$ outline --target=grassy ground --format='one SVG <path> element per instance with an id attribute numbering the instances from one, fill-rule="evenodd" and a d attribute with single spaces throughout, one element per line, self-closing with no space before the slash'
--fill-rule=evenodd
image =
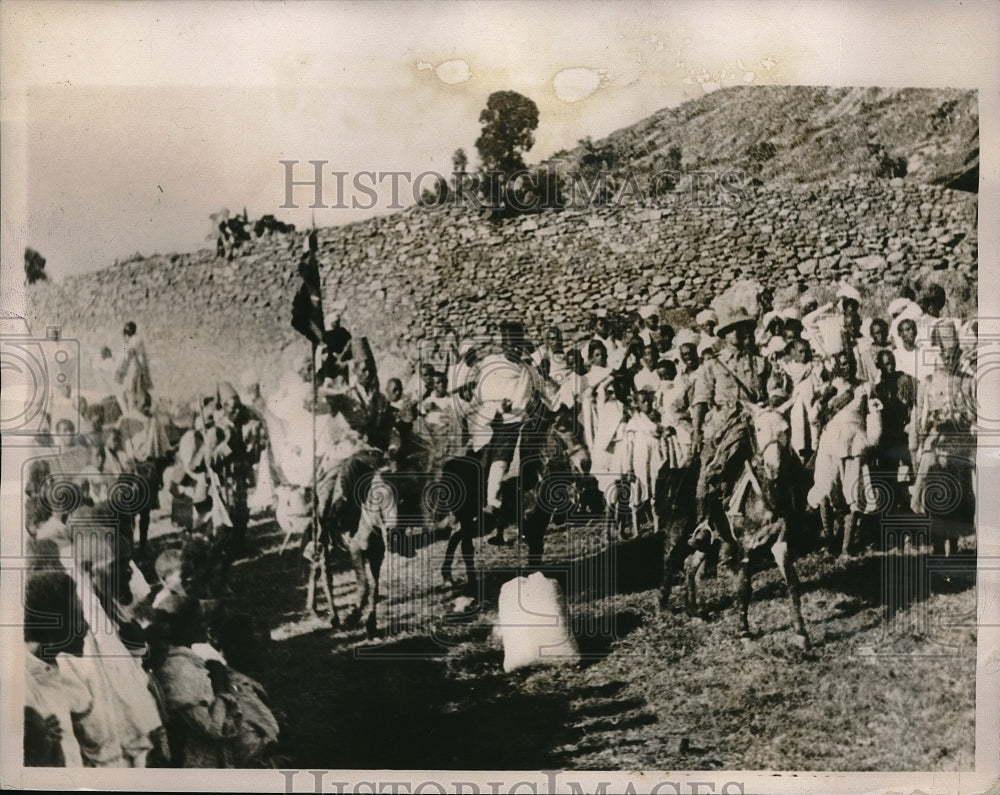
<path id="1" fill-rule="evenodd" d="M 497 549 L 477 541 L 477 560 L 484 569 L 482 603 L 473 612 L 455 616 L 455 594 L 436 585 L 444 542 L 431 543 L 411 557 L 388 554 L 379 613 L 386 636 L 380 643 L 365 643 L 362 633 L 333 632 L 325 621 L 303 614 L 305 570 L 297 547 L 278 554 L 281 537 L 273 523 L 253 528 L 254 554 L 233 569 L 234 608 L 251 613 L 272 629 L 272 641 L 257 676 L 266 685 L 283 723 L 283 752 L 294 767 L 465 769 L 782 769 L 850 771 L 972 769 L 974 762 L 975 592 L 973 571 L 954 570 L 922 578 L 899 576 L 901 562 L 917 565 L 917 557 L 871 552 L 844 564 L 815 551 L 797 562 L 804 589 L 803 609 L 813 644 L 807 651 L 793 643 L 789 604 L 774 568 L 756 576 L 750 640 L 737 639 L 732 576 L 724 572 L 700 585 L 711 619 L 692 619 L 683 614 L 677 592 L 665 610 L 658 605 L 656 541 L 647 536 L 616 548 L 617 561 L 609 565 L 596 523 L 551 534 L 545 556 L 550 560 L 584 559 L 604 565 L 604 588 L 578 588 L 580 565 L 569 564 L 551 572 L 565 582 L 584 660 L 503 674 L 501 647 L 491 634 L 499 585 L 521 561 L 518 546 Z M 351 600 L 350 577 L 338 575 L 335 590 L 340 603 Z M 886 600 L 904 606 L 900 612 L 885 608 Z M 157 545 L 174 543 L 177 536 L 163 536 Z"/>

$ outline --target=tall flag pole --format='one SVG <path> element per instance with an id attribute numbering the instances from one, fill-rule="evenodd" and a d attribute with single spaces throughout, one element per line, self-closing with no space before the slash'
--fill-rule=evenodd
<path id="1" fill-rule="evenodd" d="M 324 323 L 322 303 L 322 287 L 316 253 L 318 246 L 317 233 L 314 227 L 307 236 L 307 248 L 300 258 L 298 270 L 303 282 L 293 300 L 291 321 L 293 328 L 306 337 L 315 347 L 321 343 L 324 331 Z"/>
<path id="2" fill-rule="evenodd" d="M 318 237 L 313 218 L 313 225 L 307 237 L 306 246 L 299 262 L 298 269 L 303 281 L 293 300 L 292 313 L 292 326 L 311 342 L 310 368 L 312 387 L 312 522 L 314 550 L 314 556 L 319 548 L 319 529 L 316 458 L 316 420 L 315 411 L 317 400 L 317 351 L 322 341 L 324 330 L 324 322 L 322 304 L 322 287 L 316 254 L 318 249 Z"/>

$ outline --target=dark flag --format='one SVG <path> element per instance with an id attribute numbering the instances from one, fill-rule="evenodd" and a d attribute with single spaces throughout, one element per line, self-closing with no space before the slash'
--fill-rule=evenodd
<path id="1" fill-rule="evenodd" d="M 298 268 L 303 283 L 293 299 L 292 314 L 292 327 L 316 345 L 320 345 L 324 330 L 324 321 L 322 305 L 322 293 L 319 269 L 316 257 L 317 243 L 315 229 L 309 233 L 309 250 L 301 256 Z"/>

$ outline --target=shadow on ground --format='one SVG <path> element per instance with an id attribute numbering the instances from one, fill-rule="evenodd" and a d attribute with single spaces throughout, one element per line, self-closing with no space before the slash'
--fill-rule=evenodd
<path id="1" fill-rule="evenodd" d="M 462 663 L 478 670 L 472 678 L 456 678 L 431 638 L 407 638 L 379 645 L 377 656 L 359 657 L 352 648 L 330 649 L 336 642 L 328 631 L 294 637 L 273 646 L 264 684 L 278 699 L 286 723 L 282 751 L 294 766 L 327 768 L 496 769 L 543 769 L 559 761 L 558 748 L 577 744 L 585 734 L 656 722 L 639 699 L 620 699 L 617 694 L 623 683 L 541 692 L 528 690 L 522 685 L 531 672 L 502 674 L 497 650 L 481 649 Z"/>

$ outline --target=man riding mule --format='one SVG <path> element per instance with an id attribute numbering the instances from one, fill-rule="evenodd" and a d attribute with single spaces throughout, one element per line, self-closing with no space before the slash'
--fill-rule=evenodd
<path id="1" fill-rule="evenodd" d="M 359 602 L 343 623 L 352 624 L 364 619 L 369 635 L 374 634 L 379 574 L 386 548 L 385 534 L 396 525 L 396 501 L 393 489 L 381 475 L 388 456 L 368 442 L 367 436 L 380 437 L 382 409 L 377 402 L 377 377 L 366 344 L 360 347 L 366 352 L 358 379 L 352 379 L 346 390 L 321 390 L 324 401 L 313 401 L 310 364 L 307 358 L 295 378 L 288 379 L 270 403 L 265 413 L 271 445 L 267 455 L 275 485 L 277 522 L 289 535 L 301 532 L 306 555 L 312 562 L 307 599 L 307 609 L 314 609 L 316 582 L 325 593 L 335 626 L 341 624 L 332 596 L 332 572 L 342 560 L 348 559 L 358 579 Z M 310 428 L 312 437 L 303 444 L 302 431 Z"/>
<path id="2" fill-rule="evenodd" d="M 518 321 L 505 321 L 500 324 L 501 352 L 483 357 L 477 369 L 473 403 L 468 419 L 472 449 L 482 456 L 486 478 L 485 503 L 482 507 L 484 517 L 494 525 L 494 535 L 487 541 L 496 546 L 504 545 L 503 524 L 498 514 L 502 506 L 501 494 L 502 482 L 510 476 L 516 453 L 522 459 L 527 459 L 526 452 L 541 440 L 542 406 L 540 377 L 531 363 L 529 356 L 532 348 L 522 323 Z"/>
<path id="3" fill-rule="evenodd" d="M 473 540 L 480 528 L 480 519 L 494 531 L 488 542 L 494 545 L 505 545 L 504 526 L 511 523 L 527 542 L 529 566 L 540 564 L 545 532 L 553 515 L 569 509 L 564 490 L 555 484 L 566 482 L 571 469 L 570 460 L 580 445 L 546 406 L 541 377 L 528 358 L 531 347 L 521 321 L 506 321 L 500 324 L 501 351 L 481 357 L 470 374 L 470 402 L 455 400 L 463 419 L 462 444 L 453 445 L 442 466 L 444 478 L 454 483 L 461 497 L 452 508 L 458 527 L 449 540 L 441 573 L 446 583 L 452 583 L 452 557 L 460 544 L 467 575 L 466 590 L 471 594 L 477 592 Z"/>
<path id="4" fill-rule="evenodd" d="M 765 412 L 770 418 L 755 426 L 755 420 L 767 398 L 770 369 L 769 361 L 753 352 L 752 335 L 757 322 L 741 307 L 721 318 L 716 333 L 724 341 L 716 356 L 705 361 L 698 371 L 692 394 L 692 454 L 698 469 L 695 526 L 689 538 L 682 534 L 668 540 L 668 571 L 662 594 L 663 602 L 669 595 L 670 583 L 669 560 L 675 560 L 684 543 L 695 549 L 685 562 L 688 610 L 696 610 L 695 579 L 715 541 L 719 541 L 723 561 L 738 568 L 741 603 L 741 631 L 748 632 L 747 615 L 750 593 L 749 552 L 768 544 L 789 588 L 798 633 L 806 635 L 799 607 L 797 580 L 788 556 L 788 521 L 795 513 L 797 499 L 793 493 L 783 493 L 775 487 L 788 469 L 788 424 L 774 411 Z"/>

